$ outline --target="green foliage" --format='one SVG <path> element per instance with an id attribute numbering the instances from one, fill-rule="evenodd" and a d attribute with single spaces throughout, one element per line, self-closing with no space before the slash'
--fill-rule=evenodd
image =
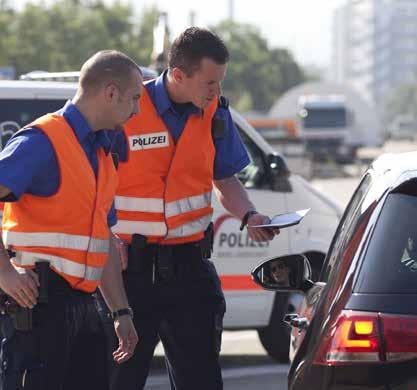
<path id="1" fill-rule="evenodd" d="M 139 17 L 134 13 L 133 5 L 120 0 L 110 2 L 103 0 L 59 0 L 52 2 L 27 3 L 21 11 L 12 10 L 9 0 L 0 0 L 0 66 L 13 66 L 18 75 L 34 70 L 61 71 L 77 70 L 88 57 L 99 50 L 106 49 L 114 49 L 122 51 L 129 55 L 141 65 L 150 64 L 153 44 L 153 31 L 158 19 L 159 12 L 156 7 L 144 8 Z M 255 27 L 247 24 L 241 24 L 224 21 L 213 28 L 223 38 L 231 53 L 227 78 L 224 82 L 224 92 L 235 106 L 243 111 L 253 109 L 266 111 L 283 92 L 304 80 L 303 73 L 292 57 L 291 53 L 284 49 L 270 49 L 266 41 Z"/>
<path id="2" fill-rule="evenodd" d="M 14 18 L 14 12 L 9 5 L 8 1 L 4 0 L 0 0 L 0 66 L 4 66 L 9 65 L 9 56 L 10 50 L 9 50 L 11 38 L 10 29 L 10 20 Z"/>
<path id="3" fill-rule="evenodd" d="M 266 41 L 255 27 L 251 25 L 234 23 L 229 21 L 224 21 L 213 28 L 225 42 L 230 52 L 231 58 L 226 79 L 223 84 L 224 92 L 230 99 L 232 104 L 240 110 L 254 109 L 259 110 L 268 110 L 279 96 L 291 87 L 304 81 L 303 72 L 294 60 L 290 52 L 285 49 L 270 49 Z"/>
<path id="4" fill-rule="evenodd" d="M 102 0 L 58 0 L 49 5 L 45 3 L 27 3 L 21 12 L 17 12 L 8 7 L 6 0 L 0 0 L 0 66 L 14 66 L 18 75 L 33 70 L 62 71 L 77 70 L 87 58 L 99 50 L 108 49 L 115 49 L 125 52 L 141 64 L 148 65 L 152 46 L 152 31 L 158 12 L 156 8 L 145 9 L 140 20 L 135 20 L 132 6 L 118 1 L 107 4 Z"/>

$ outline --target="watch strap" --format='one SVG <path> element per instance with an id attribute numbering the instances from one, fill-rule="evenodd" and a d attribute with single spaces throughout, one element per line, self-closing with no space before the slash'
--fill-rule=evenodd
<path id="1" fill-rule="evenodd" d="M 116 311 L 113 311 L 111 314 L 113 320 L 115 320 L 122 316 L 126 315 L 130 315 L 133 319 L 133 312 L 132 308 L 128 307 L 127 308 L 123 308 Z"/>
<path id="2" fill-rule="evenodd" d="M 247 211 L 242 219 L 242 221 L 240 227 L 240 231 L 242 231 L 247 224 L 250 217 L 255 214 L 257 214 L 259 213 L 255 210 L 250 210 L 248 211 Z"/>

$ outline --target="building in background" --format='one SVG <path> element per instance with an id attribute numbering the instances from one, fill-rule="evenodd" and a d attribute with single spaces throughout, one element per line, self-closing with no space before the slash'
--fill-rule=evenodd
<path id="1" fill-rule="evenodd" d="M 334 14 L 333 25 L 333 43 L 332 78 L 335 82 L 348 84 L 357 90 L 369 103 L 374 103 L 381 111 L 393 91 L 402 84 L 416 83 L 417 65 L 417 0 L 348 0 L 346 4 L 336 10 Z"/>

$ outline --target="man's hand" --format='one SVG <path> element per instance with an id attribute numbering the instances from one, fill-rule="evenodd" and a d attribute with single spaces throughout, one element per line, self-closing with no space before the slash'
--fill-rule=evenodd
<path id="1" fill-rule="evenodd" d="M 254 228 L 250 226 L 266 224 L 270 223 L 270 218 L 267 216 L 257 213 L 258 214 L 253 214 L 249 217 L 248 221 L 247 226 L 249 237 L 255 241 L 260 242 L 265 241 L 269 241 L 273 239 L 276 234 L 277 236 L 280 232 L 278 228 Z"/>
<path id="2" fill-rule="evenodd" d="M 0 287 L 5 293 L 11 297 L 21 306 L 25 308 L 33 308 L 37 302 L 39 282 L 37 274 L 33 270 L 20 268 L 16 270 L 11 263 L 0 269 Z"/>
<path id="3" fill-rule="evenodd" d="M 119 345 L 117 350 L 113 352 L 113 357 L 116 362 L 120 364 L 126 361 L 131 357 L 132 357 L 138 340 L 138 336 L 135 329 L 131 316 L 125 315 L 116 319 L 114 323 L 115 331 L 119 341 Z"/>

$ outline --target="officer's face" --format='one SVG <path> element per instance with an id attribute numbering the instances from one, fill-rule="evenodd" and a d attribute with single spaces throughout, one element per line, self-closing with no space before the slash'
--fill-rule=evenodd
<path id="1" fill-rule="evenodd" d="M 109 109 L 111 128 L 120 128 L 134 115 L 139 112 L 139 101 L 142 91 L 142 78 L 138 71 L 132 71 L 131 79 L 123 90 L 119 85 L 116 89 L 115 95 L 111 102 L 111 107 Z"/>
<path id="2" fill-rule="evenodd" d="M 221 93 L 221 84 L 226 74 L 227 64 L 220 65 L 208 58 L 204 58 L 201 62 L 199 69 L 190 76 L 184 76 L 183 81 L 183 89 L 188 95 L 188 100 L 192 102 L 196 106 L 202 109 L 206 108 L 212 101 L 215 97 Z"/>

